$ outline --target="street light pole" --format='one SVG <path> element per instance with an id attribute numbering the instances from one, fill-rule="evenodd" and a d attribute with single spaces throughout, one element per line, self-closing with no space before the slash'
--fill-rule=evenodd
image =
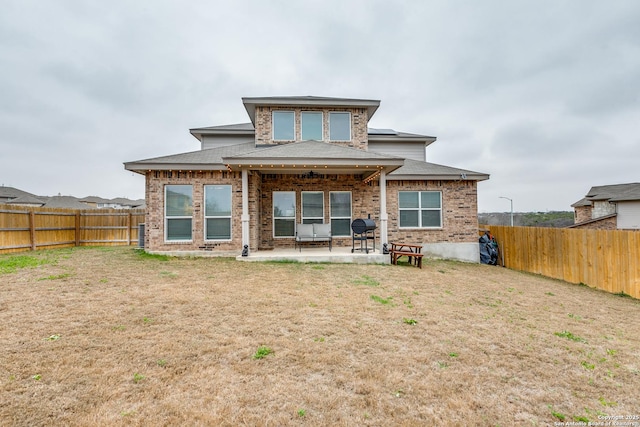
<path id="1" fill-rule="evenodd" d="M 510 224 L 513 228 L 514 223 L 513 222 L 513 200 L 510 198 L 502 196 L 499 196 L 499 198 L 501 198 L 506 199 L 510 201 Z"/>

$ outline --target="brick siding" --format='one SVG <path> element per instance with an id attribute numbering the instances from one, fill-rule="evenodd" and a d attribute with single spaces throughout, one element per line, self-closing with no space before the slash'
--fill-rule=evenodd
<path id="1" fill-rule="evenodd" d="M 151 251 L 225 251 L 240 252 L 242 248 L 242 184 L 241 173 L 211 171 L 195 172 L 157 171 L 147 173 L 146 185 L 147 205 L 145 246 Z M 418 243 L 431 243 L 448 242 L 457 243 L 477 241 L 478 226 L 477 215 L 477 186 L 475 181 L 387 181 L 388 241 L 402 241 Z M 303 175 L 267 174 L 251 172 L 249 178 L 250 248 L 262 250 L 295 246 L 294 238 L 273 238 L 272 195 L 274 191 L 294 191 L 296 195 L 296 223 L 301 223 L 301 191 L 324 191 L 324 222 L 329 222 L 329 195 L 331 191 L 350 191 L 352 196 L 352 219 L 371 217 L 380 226 L 380 189 L 377 181 L 363 183 L 361 175 L 319 175 L 310 179 Z M 399 225 L 398 194 L 400 190 L 423 191 L 442 191 L 443 223 L 441 229 L 401 229 Z M 164 242 L 164 185 L 193 185 L 193 226 L 191 242 Z M 232 240 L 219 242 L 204 241 L 204 185 L 223 184 L 232 185 Z M 352 237 L 335 237 L 334 246 L 347 247 L 352 245 Z M 375 234 L 379 240 L 379 229 Z"/>
<path id="2" fill-rule="evenodd" d="M 214 171 L 154 171 L 146 173 L 146 207 L 145 248 L 154 251 L 190 251 L 205 250 L 228 251 L 242 251 L 242 225 L 241 221 L 242 207 L 242 182 L 241 173 Z M 164 189 L 165 185 L 193 185 L 193 203 L 192 242 L 165 242 Z M 232 185 L 232 199 L 232 237 L 231 241 L 204 241 L 204 186 L 215 184 Z M 258 177 L 250 174 L 249 181 L 249 209 L 255 212 L 259 197 Z M 250 229 L 255 229 L 260 217 L 251 214 L 250 223 Z M 257 247 L 257 237 L 251 236 L 250 246 Z"/>
<path id="3" fill-rule="evenodd" d="M 387 181 L 388 234 L 390 241 L 399 241 L 410 242 L 419 244 L 448 242 L 453 243 L 477 243 L 478 235 L 477 202 L 477 181 Z M 399 227 L 398 198 L 398 191 L 442 191 L 442 215 L 443 219 L 442 228 L 436 229 L 405 229 Z"/>
<path id="4" fill-rule="evenodd" d="M 617 216 L 613 216 L 600 220 L 593 220 L 581 225 L 575 226 L 571 228 L 578 229 L 583 229 L 606 230 L 617 230 Z"/>
<path id="5" fill-rule="evenodd" d="M 257 145 L 271 145 L 302 141 L 301 136 L 301 112 L 306 112 L 310 111 L 323 112 L 323 141 L 364 150 L 368 150 L 368 131 L 367 127 L 368 119 L 368 110 L 365 108 L 353 108 L 349 109 L 341 108 L 305 108 L 295 107 L 297 108 L 256 106 L 255 131 L 255 140 Z M 295 111 L 295 141 L 273 141 L 272 125 L 272 111 Z M 351 112 L 351 141 L 329 141 L 329 112 Z"/>
<path id="6" fill-rule="evenodd" d="M 575 219 L 574 220 L 575 223 L 579 223 L 593 219 L 592 218 L 592 207 L 590 206 L 579 206 L 574 208 Z"/>

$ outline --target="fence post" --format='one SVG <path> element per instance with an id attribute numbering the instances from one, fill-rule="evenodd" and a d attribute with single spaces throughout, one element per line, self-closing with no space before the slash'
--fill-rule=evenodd
<path id="1" fill-rule="evenodd" d="M 80 217 L 81 215 L 79 210 L 77 210 L 75 216 L 75 247 L 80 246 Z"/>
<path id="2" fill-rule="evenodd" d="M 35 251 L 37 247 L 36 244 L 35 222 L 35 213 L 32 209 L 29 212 L 29 226 L 30 236 L 31 250 Z"/>
<path id="3" fill-rule="evenodd" d="M 128 214 L 127 227 L 127 242 L 128 246 L 131 246 L 131 237 L 132 231 L 131 233 L 132 223 L 132 214 L 129 210 Z"/>

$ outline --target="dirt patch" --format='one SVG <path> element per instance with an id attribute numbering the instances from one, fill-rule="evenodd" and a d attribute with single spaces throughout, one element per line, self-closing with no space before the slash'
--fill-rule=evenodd
<path id="1" fill-rule="evenodd" d="M 47 262 L 0 275 L 0 385 L 0 420 L 3 425 L 506 425 L 552 424 L 559 421 L 599 420 L 600 415 L 640 415 L 637 396 L 640 385 L 640 305 L 639 301 L 499 267 L 427 260 L 422 270 L 413 267 L 321 264 L 242 263 L 229 259 L 161 259 L 142 257 L 130 248 L 80 248 L 28 254 Z M 260 358 L 259 347 L 266 347 L 272 352 Z"/>

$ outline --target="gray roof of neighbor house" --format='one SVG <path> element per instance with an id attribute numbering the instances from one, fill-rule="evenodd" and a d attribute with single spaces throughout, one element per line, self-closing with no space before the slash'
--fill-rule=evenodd
<path id="1" fill-rule="evenodd" d="M 363 107 L 368 109 L 369 120 L 373 116 L 380 104 L 379 100 L 345 98 L 322 97 L 314 96 L 278 96 L 276 97 L 243 97 L 242 100 L 248 113 L 252 123 L 255 123 L 255 108 L 258 106 L 288 106 L 295 107 L 299 106 L 304 107 Z"/>
<path id="2" fill-rule="evenodd" d="M 12 204 L 36 205 L 38 204 L 42 205 L 46 202 L 45 201 L 35 196 L 29 195 L 22 195 L 7 202 L 7 203 Z"/>
<path id="3" fill-rule="evenodd" d="M 13 187 L 9 187 L 2 185 L 0 188 L 0 199 L 14 199 L 23 196 L 29 196 L 36 197 L 35 195 L 19 189 Z"/>
<path id="4" fill-rule="evenodd" d="M 600 186 L 593 186 L 585 198 L 590 201 L 603 201 L 607 200 L 611 202 L 624 201 L 633 201 L 640 200 L 640 183 L 628 183 L 626 184 L 620 184 Z"/>
<path id="5" fill-rule="evenodd" d="M 49 198 L 46 202 L 43 207 L 50 208 L 55 208 L 78 209 L 92 209 L 92 207 L 84 203 L 80 202 L 77 198 L 70 196 L 54 196 Z"/>
<path id="6" fill-rule="evenodd" d="M 107 203 L 109 199 L 105 199 L 98 196 L 88 196 L 81 199 L 79 199 L 79 201 L 87 203 Z"/>
<path id="7" fill-rule="evenodd" d="M 585 197 L 576 202 L 571 205 L 571 207 L 576 207 L 591 206 L 591 201 L 590 201 Z"/>

